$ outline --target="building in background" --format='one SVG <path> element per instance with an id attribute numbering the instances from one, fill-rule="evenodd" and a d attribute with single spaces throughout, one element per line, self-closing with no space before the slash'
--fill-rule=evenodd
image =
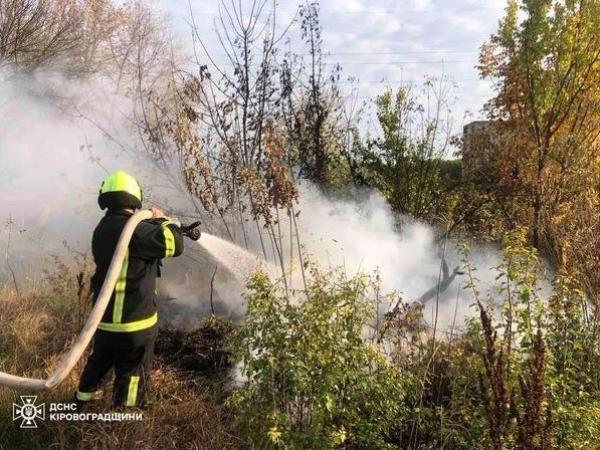
<path id="1" fill-rule="evenodd" d="M 463 131 L 462 163 L 463 171 L 463 179 L 470 180 L 474 180 L 482 178 L 485 174 L 492 151 L 492 142 L 490 138 L 491 126 L 492 122 L 488 120 L 481 120 L 471 122 L 464 126 Z"/>

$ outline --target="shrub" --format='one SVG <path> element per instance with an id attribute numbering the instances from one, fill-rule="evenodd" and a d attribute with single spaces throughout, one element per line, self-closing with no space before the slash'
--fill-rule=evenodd
<path id="1" fill-rule="evenodd" d="M 242 375 L 247 381 L 232 397 L 230 403 L 237 411 L 240 434 L 248 437 L 247 447 L 327 449 L 331 448 L 394 448 L 390 443 L 390 432 L 404 416 L 403 402 L 408 382 L 406 374 L 390 362 L 379 344 L 369 343 L 365 332 L 373 316 L 373 301 L 369 297 L 370 279 L 361 275 L 347 280 L 340 272 L 323 273 L 313 268 L 308 290 L 308 301 L 297 301 L 285 296 L 282 289 L 261 272 L 254 273 L 248 284 L 246 323 L 238 334 Z"/>

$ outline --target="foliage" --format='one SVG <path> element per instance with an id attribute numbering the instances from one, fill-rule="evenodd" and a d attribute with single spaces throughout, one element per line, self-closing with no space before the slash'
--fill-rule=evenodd
<path id="1" fill-rule="evenodd" d="M 553 421 L 552 406 L 547 393 L 547 372 L 548 354 L 542 328 L 544 304 L 538 293 L 537 279 L 538 275 L 537 257 L 535 252 L 527 248 L 524 230 L 517 230 L 505 238 L 504 257 L 502 264 L 498 267 L 500 284 L 492 294 L 489 308 L 483 305 L 470 264 L 466 264 L 471 282 L 468 287 L 473 291 L 479 312 L 481 328 L 482 349 L 481 353 L 484 369 L 480 374 L 480 390 L 486 419 L 488 423 L 488 439 L 492 448 L 501 449 L 507 446 L 531 449 L 546 449 L 552 446 Z M 502 298 L 499 320 L 494 320 L 497 296 Z"/>
<path id="2" fill-rule="evenodd" d="M 313 268 L 309 290 L 310 301 L 301 302 L 288 298 L 262 273 L 256 273 L 248 283 L 246 322 L 239 337 L 242 374 L 248 381 L 233 397 L 231 404 L 238 411 L 241 434 L 248 436 L 248 446 L 283 448 L 388 448 L 390 430 L 402 419 L 405 412 L 402 403 L 409 377 L 390 362 L 379 345 L 366 342 L 364 338 L 365 328 L 373 314 L 373 305 L 367 294 L 369 280 L 361 275 L 347 280 L 339 273 L 322 273 Z"/>
<path id="3" fill-rule="evenodd" d="M 491 122 L 487 131 L 489 138 L 484 146 L 478 150 L 478 157 L 487 162 L 485 169 L 489 176 L 490 186 L 512 224 L 529 227 L 532 244 L 559 265 L 568 265 L 571 271 L 588 272 L 593 252 L 598 253 L 597 241 L 593 240 L 593 251 L 579 240 L 587 228 L 597 228 L 598 215 L 581 217 L 579 212 L 588 211 L 587 206 L 598 209 L 598 138 L 600 131 L 600 93 L 598 89 L 600 77 L 600 1 L 559 1 L 545 0 L 527 1 L 511 0 L 497 33 L 483 46 L 480 58 L 480 73 L 496 81 L 497 95 L 486 105 Z M 597 298 L 598 293 L 591 289 L 587 292 Z M 580 273 L 582 285 L 586 276 Z M 596 277 L 592 284 L 598 286 Z"/>
<path id="4" fill-rule="evenodd" d="M 594 426 L 590 426 L 591 417 L 596 413 L 598 388 L 596 369 L 598 362 L 598 334 L 593 309 L 572 278 L 559 275 L 555 280 L 552 293 L 548 298 L 542 298 L 538 280 L 541 274 L 536 251 L 527 246 L 527 233 L 523 228 L 506 235 L 503 262 L 499 267 L 499 283 L 486 304 L 481 297 L 472 268 L 467 262 L 466 267 L 472 281 L 468 287 L 474 292 L 480 320 L 470 320 L 470 330 L 466 335 L 482 361 L 484 367 L 479 367 L 479 387 L 482 403 L 476 398 L 459 400 L 482 409 L 487 423 L 487 441 L 492 448 L 579 448 L 593 441 Z"/>
<path id="5" fill-rule="evenodd" d="M 143 2 L 6 0 L 0 3 L 0 59 L 24 71 L 57 67 L 68 76 L 107 75 L 117 91 L 136 98 L 131 120 L 139 128 L 142 146 L 162 170 L 176 170 L 198 213 L 216 217 L 231 240 L 249 246 L 257 239 L 266 258 L 273 251 L 284 265 L 280 214 L 290 218 L 290 245 L 302 259 L 300 236 L 295 226 L 298 177 L 310 179 L 328 194 L 354 195 L 351 185 L 378 189 L 396 212 L 443 224 L 446 234 L 458 229 L 485 240 L 504 240 L 504 255 L 496 285 L 485 295 L 478 290 L 477 273 L 464 255 L 476 312 L 464 330 L 434 331 L 423 318 L 423 306 L 397 301 L 380 327 L 378 284 L 363 276 L 350 278 L 312 268 L 305 298 L 257 272 L 247 284 L 248 317 L 235 342 L 244 383 L 229 397 L 230 418 L 207 392 L 223 394 L 222 368 L 228 364 L 230 347 L 219 347 L 230 326 L 211 321 L 192 334 L 177 332 L 164 339 L 164 365 L 153 372 L 159 403 L 144 423 L 133 429 L 104 424 L 52 425 L 31 440 L 2 426 L 0 438 L 25 447 L 102 448 L 144 446 L 159 448 L 197 447 L 322 448 L 488 448 L 501 449 L 594 448 L 600 437 L 600 333 L 598 315 L 600 288 L 600 164 L 598 142 L 600 131 L 600 1 L 511 0 L 497 33 L 481 48 L 480 73 L 496 82 L 497 95 L 485 106 L 490 120 L 477 136 L 462 139 L 462 161 L 448 161 L 448 84 L 427 82 L 422 96 L 407 86 L 385 90 L 375 101 L 379 129 L 376 135 L 360 136 L 357 117 L 361 111 L 340 92 L 341 66 L 326 69 L 318 2 L 305 2 L 299 9 L 300 33 L 308 58 L 279 50 L 286 33 L 276 35 L 276 1 L 252 0 L 250 15 L 236 2 L 223 2 L 216 32 L 232 70 L 225 70 L 207 53 L 191 73 L 173 59 L 161 24 Z M 51 367 L 81 324 L 87 308 L 87 266 L 77 274 L 58 260 L 39 291 L 16 292 L 3 286 L 0 298 L 0 367 L 6 371 L 44 377 L 41 367 Z M 556 276 L 548 296 L 540 287 L 541 272 L 538 254 L 548 257 Z M 44 399 L 66 401 L 75 387 L 76 373 Z M 210 366 L 219 375 L 203 381 L 189 377 L 189 370 Z M 13 393 L 1 391 L 2 420 L 7 422 Z M 196 44 L 205 49 L 192 16 Z M 11 271 L 8 245 L 5 264 Z M 368 332 L 375 323 L 375 340 Z"/>
<path id="6" fill-rule="evenodd" d="M 421 104 L 418 97 L 410 87 L 401 87 L 395 93 L 389 90 L 378 96 L 376 100 L 377 116 L 382 136 L 368 139 L 360 157 L 360 164 L 364 179 L 385 197 L 394 211 L 429 220 L 436 219 L 448 212 L 451 205 L 449 185 L 443 182 L 441 170 L 443 159 L 446 155 L 450 139 L 446 114 L 448 90 L 447 83 L 442 79 L 436 86 L 433 81 L 428 81 L 424 88 L 426 98 L 431 99 L 430 103 Z"/>
<path id="7" fill-rule="evenodd" d="M 231 326 L 211 319 L 194 332 L 161 335 L 159 366 L 152 374 L 157 402 L 142 424 L 131 429 L 109 424 L 50 424 L 32 439 L 13 432 L 11 426 L 4 427 L 0 440 L 42 448 L 52 444 L 80 448 L 139 442 L 166 448 L 210 442 L 213 448 L 399 448 L 406 449 L 465 448 L 540 449 L 546 448 L 587 449 L 597 444 L 600 390 L 597 374 L 600 344 L 595 310 L 570 277 L 557 276 L 550 296 L 542 296 L 539 287 L 540 268 L 536 252 L 527 246 L 527 232 L 519 230 L 506 236 L 498 280 L 485 297 L 476 284 L 477 271 L 465 260 L 477 314 L 470 319 L 465 330 L 454 329 L 434 340 L 419 305 L 405 303 L 396 297 L 379 297 L 377 282 L 361 275 L 347 280 L 340 272 L 310 271 L 309 301 L 288 295 L 284 289 L 259 272 L 250 279 L 246 296 L 248 316 L 238 335 L 225 347 L 220 337 L 232 331 Z M 2 330 L 1 370 L 43 377 L 42 367 L 52 367 L 77 328 L 74 303 L 81 285 L 73 271 L 58 261 L 56 271 L 48 274 L 41 291 L 18 294 L 3 288 L 0 314 L 11 325 Z M 241 360 L 242 383 L 229 393 L 213 368 L 221 365 L 232 349 Z M 76 385 L 76 372 L 55 392 L 43 394 L 44 401 L 67 401 Z M 394 300 L 398 305 L 380 326 L 373 309 L 383 301 Z M 8 412 L 13 393 L 3 391 L 0 400 Z M 199 379 L 192 374 L 199 370 L 211 377 Z M 229 397 L 226 412 L 221 407 L 224 395 Z M 0 420 L 11 422 L 3 412 Z M 379 324 L 371 337 L 373 323 Z"/>
<path id="8" fill-rule="evenodd" d="M 526 230 L 520 228 L 504 237 L 504 259 L 498 267 L 497 284 L 484 293 L 479 291 L 476 269 L 468 262 L 468 247 L 465 251 L 465 269 L 471 282 L 465 287 L 473 293 L 477 315 L 468 320 L 465 331 L 453 331 L 440 342 L 423 321 L 422 309 L 399 300 L 378 331 L 372 345 L 367 345 L 364 332 L 377 299 L 365 295 L 370 280 L 360 277 L 349 280 L 311 270 L 310 300 L 299 304 L 259 272 L 249 282 L 247 322 L 239 337 L 244 383 L 229 403 L 238 414 L 237 430 L 249 438 L 246 446 L 300 448 L 440 448 L 548 449 L 553 448 L 583 448 L 594 440 L 599 388 L 595 371 L 598 364 L 598 332 L 582 292 L 573 288 L 568 278 L 557 277 L 551 297 L 543 298 L 540 280 L 542 272 L 535 249 L 528 247 Z M 345 441 L 336 445 L 331 440 L 343 429 Z M 374 400 L 365 407 L 365 397 Z M 344 396 L 338 389 L 345 385 Z"/>
<path id="9" fill-rule="evenodd" d="M 76 19 L 79 12 L 79 6 L 72 2 L 21 0 L 5 0 L 0 5 L 0 61 L 12 61 L 30 70 L 43 64 L 57 55 L 76 48 L 79 36 L 76 27 Z"/>
<path id="10" fill-rule="evenodd" d="M 0 61 L 15 66 L 22 72 L 31 72 L 41 68 L 60 70 L 62 74 L 81 77 L 100 72 L 106 74 L 117 75 L 115 82 L 118 89 L 126 75 L 136 68 L 151 76 L 157 60 L 164 60 L 164 55 L 157 54 L 166 50 L 164 38 L 161 34 L 161 25 L 149 6 L 138 0 L 121 4 L 103 0 L 4 0 L 0 5 Z M 131 53 L 138 53 L 136 58 L 131 57 Z"/>

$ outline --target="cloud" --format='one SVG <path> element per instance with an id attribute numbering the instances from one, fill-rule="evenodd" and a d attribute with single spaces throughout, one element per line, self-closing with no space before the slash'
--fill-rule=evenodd
<path id="1" fill-rule="evenodd" d="M 457 132 L 462 125 L 462 117 L 468 109 L 474 114 L 473 119 L 481 116 L 479 110 L 492 93 L 489 83 L 479 83 L 476 66 L 479 46 L 497 29 L 498 20 L 502 17 L 505 0 L 413 0 L 400 2 L 388 0 L 327 0 L 321 2 L 321 15 L 325 50 L 332 53 L 328 61 L 341 63 L 345 75 L 362 80 L 360 96 L 364 99 L 375 97 L 387 84 L 395 86 L 400 79 L 420 81 L 427 76 L 439 76 L 443 74 L 455 80 L 457 85 L 455 109 Z M 193 2 L 191 9 L 195 11 L 201 37 L 205 40 L 211 52 L 221 53 L 214 30 L 214 21 L 218 6 L 207 6 L 203 3 Z M 188 39 L 189 31 L 186 19 L 188 12 L 187 2 L 160 0 L 158 5 L 171 14 L 180 38 L 184 40 Z M 278 2 L 279 22 L 281 29 L 292 19 L 296 11 L 297 2 Z M 296 39 L 299 35 L 298 26 L 289 31 Z M 243 0 L 242 5 L 250 5 L 249 0 Z"/>

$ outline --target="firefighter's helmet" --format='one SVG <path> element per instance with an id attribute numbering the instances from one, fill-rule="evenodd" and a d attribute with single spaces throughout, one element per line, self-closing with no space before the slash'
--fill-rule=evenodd
<path id="1" fill-rule="evenodd" d="M 98 199 L 98 203 L 101 209 L 112 209 L 129 208 L 140 209 L 142 206 L 142 190 L 138 182 L 134 177 L 123 171 L 116 171 L 105 178 L 100 189 Z"/>

